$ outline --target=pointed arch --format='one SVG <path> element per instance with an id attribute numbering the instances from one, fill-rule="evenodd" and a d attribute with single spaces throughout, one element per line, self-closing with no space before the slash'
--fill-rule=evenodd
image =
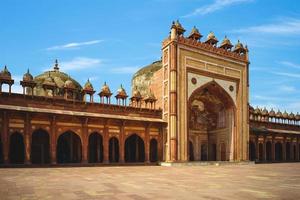
<path id="1" fill-rule="evenodd" d="M 57 162 L 60 163 L 80 163 L 82 158 L 82 145 L 80 137 L 75 133 L 72 131 L 66 131 L 59 136 L 57 142 Z"/>
<path id="2" fill-rule="evenodd" d="M 150 162 L 157 162 L 158 160 L 158 143 L 156 139 L 154 138 L 153 137 L 150 141 Z"/>
<path id="3" fill-rule="evenodd" d="M 117 138 L 115 137 L 111 137 L 109 140 L 109 162 L 111 163 L 115 163 L 119 162 L 119 142 Z"/>
<path id="4" fill-rule="evenodd" d="M 25 155 L 25 149 L 23 137 L 22 133 L 16 132 L 10 136 L 10 140 L 9 155 L 10 163 L 15 164 L 22 164 L 24 163 Z"/>
<path id="5" fill-rule="evenodd" d="M 34 164 L 42 164 L 49 163 L 50 161 L 50 141 L 48 132 L 43 129 L 37 129 L 32 133 L 31 150 L 31 162 Z"/>
<path id="6" fill-rule="evenodd" d="M 89 137 L 88 149 L 89 153 L 88 152 L 89 158 L 88 156 L 89 163 L 96 163 L 103 162 L 103 139 L 102 135 L 96 132 L 94 132 L 90 134 Z"/>
<path id="7" fill-rule="evenodd" d="M 144 162 L 145 160 L 145 151 L 144 142 L 142 138 L 136 134 L 132 134 L 132 135 L 128 137 L 125 141 L 125 162 Z"/>

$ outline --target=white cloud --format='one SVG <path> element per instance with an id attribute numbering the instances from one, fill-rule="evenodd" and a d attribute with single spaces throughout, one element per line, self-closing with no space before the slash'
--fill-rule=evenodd
<path id="1" fill-rule="evenodd" d="M 278 21 L 274 23 L 255 26 L 239 29 L 231 31 L 231 32 L 236 33 L 244 33 L 248 34 L 250 33 L 263 34 L 267 34 L 286 35 L 299 35 L 300 33 L 300 19 L 289 18 L 285 18 L 285 19 Z"/>
<path id="2" fill-rule="evenodd" d="M 288 61 L 281 61 L 280 64 L 282 64 L 286 66 L 298 69 L 300 69 L 300 64 L 296 64 Z"/>
<path id="3" fill-rule="evenodd" d="M 59 68 L 63 71 L 78 71 L 83 69 L 92 68 L 99 66 L 101 63 L 102 65 L 102 60 L 100 59 L 84 57 L 77 57 L 69 61 L 59 63 Z"/>
<path id="4" fill-rule="evenodd" d="M 192 12 L 182 17 L 184 17 L 184 18 L 201 15 L 205 15 L 223 9 L 223 8 L 238 4 L 251 2 L 254 0 L 216 0 L 211 4 L 205 5 L 196 9 Z"/>
<path id="5" fill-rule="evenodd" d="M 112 73 L 121 74 L 132 74 L 136 72 L 141 68 L 137 66 L 133 66 L 131 67 L 121 67 L 113 68 L 109 71 Z"/>
<path id="6" fill-rule="evenodd" d="M 70 49 L 74 49 L 78 48 L 77 49 L 83 46 L 87 46 L 97 44 L 101 42 L 103 42 L 103 40 L 91 40 L 93 41 L 81 42 L 74 42 L 62 45 L 59 45 L 47 48 L 46 50 L 50 50 L 48 51 L 55 50 L 61 50 Z"/>
<path id="7" fill-rule="evenodd" d="M 286 85 L 283 85 L 279 87 L 279 90 L 283 92 L 290 93 L 296 92 L 296 88 L 295 87 Z"/>
<path id="8" fill-rule="evenodd" d="M 300 78 L 300 74 L 294 73 L 280 72 L 271 72 L 276 75 L 288 77 L 293 78 Z"/>

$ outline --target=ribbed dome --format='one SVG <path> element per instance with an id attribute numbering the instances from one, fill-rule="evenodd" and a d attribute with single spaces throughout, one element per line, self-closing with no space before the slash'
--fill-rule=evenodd
<path id="1" fill-rule="evenodd" d="M 261 114 L 261 110 L 257 107 L 254 111 L 255 114 Z"/>
<path id="2" fill-rule="evenodd" d="M 70 78 L 64 83 L 64 87 L 66 88 L 75 89 L 76 88 L 75 85 L 71 79 Z"/>
<path id="3" fill-rule="evenodd" d="M 42 86 L 46 79 L 50 76 L 53 80 L 57 87 L 56 96 L 63 96 L 63 94 L 65 83 L 67 80 L 71 80 L 73 83 L 76 90 L 74 94 L 76 99 L 81 99 L 81 95 L 80 92 L 82 89 L 81 85 L 75 80 L 67 74 L 63 72 L 59 71 L 59 69 L 57 61 L 56 61 L 54 66 L 53 69 L 54 70 L 47 71 L 39 75 L 38 75 L 33 79 L 37 84 L 36 88 L 34 90 L 34 95 L 41 96 L 45 96 L 46 94 Z"/>
<path id="4" fill-rule="evenodd" d="M 278 118 L 282 117 L 282 113 L 278 110 L 276 114 L 276 118 L 277 116 Z"/>
<path id="5" fill-rule="evenodd" d="M 238 40 L 238 42 L 235 46 L 233 51 L 237 53 L 245 53 L 246 51 L 246 50 L 241 42 Z"/>
<path id="6" fill-rule="evenodd" d="M 126 97 L 127 97 L 127 94 L 125 90 L 122 85 L 121 83 L 119 90 L 118 88 L 117 92 L 117 96 Z"/>
<path id="7" fill-rule="evenodd" d="M 274 112 L 273 107 L 269 113 L 270 118 L 271 117 L 275 117 L 276 115 L 275 110 Z"/>
<path id="8" fill-rule="evenodd" d="M 229 49 L 231 49 L 233 46 L 230 41 L 227 37 L 226 35 L 220 46 L 220 48 Z"/>
<path id="9" fill-rule="evenodd" d="M 33 77 L 30 73 L 28 68 L 27 72 L 23 75 L 23 81 L 33 81 Z"/>
<path id="10" fill-rule="evenodd" d="M 282 115 L 282 117 L 287 118 L 288 118 L 288 113 L 285 111 Z"/>
<path id="11" fill-rule="evenodd" d="M 262 112 L 262 115 L 268 115 L 268 111 L 265 107 Z"/>
<path id="12" fill-rule="evenodd" d="M 105 81 L 104 84 L 101 89 L 101 92 L 104 94 L 111 94 L 111 91 L 109 87 L 106 83 Z"/>
<path id="13" fill-rule="evenodd" d="M 289 119 L 294 119 L 295 117 L 295 115 L 291 112 L 289 115 Z"/>
<path id="14" fill-rule="evenodd" d="M 50 71 L 48 77 L 44 80 L 43 85 L 48 85 L 55 86 L 56 85 L 53 79 L 50 74 Z"/>
<path id="15" fill-rule="evenodd" d="M 218 40 L 215 36 L 213 32 L 212 31 L 208 34 L 207 39 L 205 42 L 206 43 L 212 44 L 213 45 L 217 43 L 218 41 Z"/>

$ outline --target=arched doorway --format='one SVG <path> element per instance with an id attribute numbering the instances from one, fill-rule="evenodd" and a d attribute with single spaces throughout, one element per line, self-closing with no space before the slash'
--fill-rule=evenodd
<path id="1" fill-rule="evenodd" d="M 207 161 L 207 144 L 201 144 L 201 161 Z"/>
<path id="2" fill-rule="evenodd" d="M 49 161 L 49 134 L 45 131 L 41 129 L 34 131 L 32 135 L 31 150 L 31 162 L 34 164 L 42 164 L 49 163 L 50 159 Z"/>
<path id="3" fill-rule="evenodd" d="M 226 160 L 231 159 L 226 157 L 226 149 L 231 149 L 235 130 L 235 126 L 233 126 L 235 119 L 235 115 L 236 109 L 234 101 L 227 91 L 215 81 L 211 81 L 195 90 L 189 98 L 188 103 L 188 132 L 198 132 L 203 134 L 204 139 L 203 143 L 206 143 L 208 148 L 207 150 L 201 149 L 201 152 L 207 152 L 207 158 L 205 158 L 205 153 L 201 154 L 201 160 L 209 160 L 213 161 L 220 160 Z M 225 148 L 222 148 L 222 143 L 225 143 Z M 230 88 L 235 89 L 232 85 Z"/>
<path id="4" fill-rule="evenodd" d="M 192 141 L 189 141 L 189 159 L 190 161 L 194 161 L 194 147 Z"/>
<path id="5" fill-rule="evenodd" d="M 98 163 L 103 162 L 103 140 L 101 135 L 95 132 L 91 134 L 90 134 L 89 138 L 88 149 L 89 156 L 88 159 L 89 163 Z"/>
<path id="6" fill-rule="evenodd" d="M 263 161 L 263 144 L 261 143 L 259 143 L 259 161 Z"/>
<path id="7" fill-rule="evenodd" d="M 217 154 L 216 144 L 211 144 L 210 147 L 211 145 L 210 152 L 210 161 L 216 161 L 217 157 L 216 152 Z"/>
<path id="8" fill-rule="evenodd" d="M 290 161 L 291 159 L 291 153 L 290 155 L 291 146 L 289 142 L 287 142 L 286 145 L 286 161 Z"/>
<path id="9" fill-rule="evenodd" d="M 278 141 L 275 145 L 275 160 L 278 161 L 282 161 L 282 144 L 279 142 Z"/>
<path id="10" fill-rule="evenodd" d="M 135 134 L 132 135 L 126 139 L 125 144 L 125 162 L 144 162 L 145 160 L 145 153 L 144 142 L 142 138 Z"/>
<path id="11" fill-rule="evenodd" d="M 9 155 L 10 163 L 15 164 L 22 164 L 24 163 L 25 153 L 23 137 L 21 134 L 16 132 L 17 133 L 13 133 L 10 137 L 10 142 Z"/>
<path id="12" fill-rule="evenodd" d="M 66 132 L 59 136 L 57 144 L 57 162 L 60 163 L 77 163 L 81 162 L 82 150 L 81 144 L 81 140 L 79 136 L 73 132 L 69 131 Z"/>
<path id="13" fill-rule="evenodd" d="M 296 145 L 293 145 L 293 159 L 295 162 L 297 158 L 296 157 Z"/>
<path id="14" fill-rule="evenodd" d="M 268 161 L 272 161 L 272 144 L 269 140 L 266 144 L 266 160 Z"/>
<path id="15" fill-rule="evenodd" d="M 225 143 L 222 143 L 220 147 L 221 149 L 221 161 L 226 161 L 226 147 Z"/>
<path id="16" fill-rule="evenodd" d="M 255 161 L 255 159 L 256 155 L 255 157 L 256 151 L 254 142 L 250 141 L 249 142 L 249 160 L 254 161 Z"/>
<path id="17" fill-rule="evenodd" d="M 119 142 L 117 138 L 116 137 L 112 137 L 111 139 L 110 137 L 109 144 L 109 159 L 110 163 L 114 163 L 119 162 Z"/>
<path id="18" fill-rule="evenodd" d="M 158 144 L 156 139 L 151 139 L 150 142 L 150 162 L 157 162 L 158 160 Z"/>

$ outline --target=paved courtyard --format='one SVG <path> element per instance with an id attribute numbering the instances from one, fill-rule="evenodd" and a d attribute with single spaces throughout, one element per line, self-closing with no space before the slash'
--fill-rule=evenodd
<path id="1" fill-rule="evenodd" d="M 286 164 L 272 164 L 221 166 L 195 166 L 173 167 L 143 166 L 117 167 L 89 167 L 57 168 L 36 168 L 0 169 L 0 199 L 54 199 L 58 200 L 63 199 L 139 199 L 300 199 L 300 163 L 290 163 Z"/>

